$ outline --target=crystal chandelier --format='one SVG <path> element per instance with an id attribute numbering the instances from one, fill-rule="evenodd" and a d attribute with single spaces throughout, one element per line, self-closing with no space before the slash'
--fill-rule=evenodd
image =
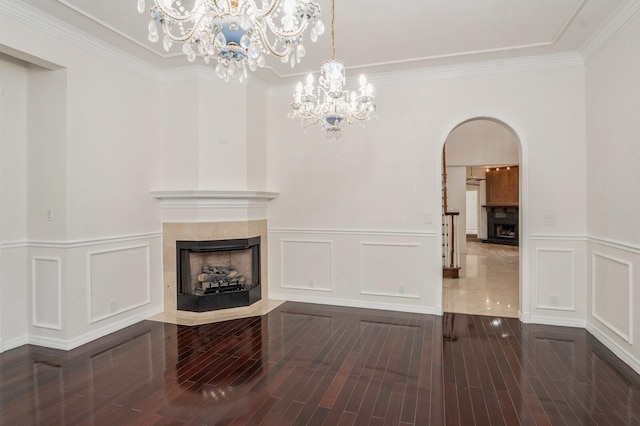
<path id="1" fill-rule="evenodd" d="M 183 52 L 190 63 L 196 60 L 196 56 L 201 56 L 208 65 L 212 60 L 217 62 L 215 70 L 218 76 L 227 80 L 235 75 L 240 81 L 246 78 L 248 69 L 252 71 L 265 65 L 265 55 L 273 55 L 280 58 L 284 63 L 289 62 L 293 68 L 305 55 L 305 48 L 303 44 L 303 32 L 310 27 L 310 39 L 315 42 L 324 31 L 324 24 L 319 20 L 320 6 L 314 0 L 263 0 L 261 8 L 257 6 L 255 0 L 153 0 L 154 5 L 150 8 L 151 20 L 148 25 L 148 37 L 151 42 L 157 42 L 160 38 L 158 27 L 162 29 L 164 50 L 168 52 L 173 43 L 181 43 Z M 145 13 L 145 0 L 138 0 L 138 12 Z"/>
<path id="2" fill-rule="evenodd" d="M 329 139 L 339 139 L 341 135 L 341 127 L 344 123 L 351 124 L 357 120 L 363 122 L 370 119 L 375 113 L 374 97 L 372 95 L 372 87 L 363 74 L 359 78 L 360 87 L 358 93 L 354 92 L 349 93 L 344 87 L 346 80 L 344 65 L 342 61 L 335 59 L 335 0 L 332 0 L 332 10 L 331 33 L 332 41 L 332 59 L 323 63 L 317 89 L 314 88 L 314 78 L 312 73 L 308 75 L 304 86 L 300 81 L 297 85 L 294 100 L 290 105 L 289 118 L 300 118 L 303 125 L 320 123 L 325 130 Z"/>

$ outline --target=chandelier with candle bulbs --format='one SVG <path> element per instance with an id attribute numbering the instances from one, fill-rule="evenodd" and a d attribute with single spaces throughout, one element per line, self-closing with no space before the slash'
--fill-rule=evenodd
<path id="1" fill-rule="evenodd" d="M 327 133 L 328 139 L 340 139 L 343 124 L 351 124 L 357 121 L 364 122 L 372 117 L 375 112 L 374 98 L 372 94 L 372 87 L 364 75 L 360 75 L 358 92 L 352 91 L 350 95 L 344 87 L 346 82 L 345 70 L 343 62 L 335 59 L 335 0 L 332 0 L 332 19 L 331 23 L 332 51 L 332 58 L 323 63 L 317 89 L 314 86 L 314 78 L 312 73 L 308 74 L 305 86 L 300 81 L 297 85 L 294 100 L 290 105 L 289 118 L 300 119 L 304 125 L 309 124 L 314 125 L 320 123 Z"/>
<path id="2" fill-rule="evenodd" d="M 148 38 L 153 43 L 160 39 L 159 27 L 162 31 L 162 41 L 164 50 L 168 52 L 174 43 L 182 44 L 182 52 L 186 55 L 189 62 L 193 62 L 200 55 L 207 64 L 214 60 L 216 75 L 228 81 L 230 77 L 236 77 L 240 80 L 246 79 L 248 70 L 254 71 L 265 64 L 265 55 L 272 55 L 294 66 L 305 56 L 305 48 L 303 44 L 303 33 L 310 27 L 310 39 L 315 42 L 324 31 L 324 26 L 320 18 L 320 7 L 314 0 L 262 0 L 262 7 L 258 7 L 255 0 L 154 0 L 150 10 L 151 20 L 148 25 Z M 138 12 L 145 13 L 145 0 L 138 0 Z"/>

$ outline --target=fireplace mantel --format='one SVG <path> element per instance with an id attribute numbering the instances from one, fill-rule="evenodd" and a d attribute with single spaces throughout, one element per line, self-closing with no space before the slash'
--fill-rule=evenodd
<path id="1" fill-rule="evenodd" d="M 181 222 L 189 223 L 196 222 L 220 222 L 261 220 L 267 218 L 267 209 L 269 202 L 277 197 L 279 193 L 275 192 L 240 190 L 160 190 L 151 192 L 151 196 L 159 201 L 162 213 L 162 222 L 170 222 L 174 223 Z"/>
<path id="2" fill-rule="evenodd" d="M 223 191 L 217 190 L 171 190 L 161 191 L 151 191 L 152 197 L 161 200 L 241 200 L 268 201 L 276 198 L 280 194 L 277 192 L 234 190 Z"/>

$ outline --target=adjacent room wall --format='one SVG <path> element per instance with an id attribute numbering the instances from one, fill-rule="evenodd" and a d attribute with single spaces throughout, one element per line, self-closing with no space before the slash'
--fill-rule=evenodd
<path id="1" fill-rule="evenodd" d="M 634 18 L 594 57 L 586 65 L 587 162 L 589 171 L 587 183 L 588 193 L 588 224 L 589 242 L 587 255 L 588 269 L 587 328 L 636 370 L 640 373 L 640 278 L 637 272 L 640 268 L 640 198 L 637 191 L 640 186 L 640 145 L 638 141 L 640 122 L 636 117 L 640 104 L 640 60 L 637 49 L 640 38 L 640 17 L 637 13 Z"/>

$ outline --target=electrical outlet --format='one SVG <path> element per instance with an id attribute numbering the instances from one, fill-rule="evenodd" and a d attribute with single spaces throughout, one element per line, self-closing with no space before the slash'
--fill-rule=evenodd
<path id="1" fill-rule="evenodd" d="M 111 300 L 109 304 L 110 312 L 111 313 L 113 313 L 117 311 L 118 309 L 118 304 L 117 300 L 113 299 L 114 300 Z"/>
<path id="2" fill-rule="evenodd" d="M 428 213 L 427 213 L 425 214 L 424 215 L 424 223 L 427 224 L 431 224 L 433 220 L 432 218 L 432 214 Z"/>
<path id="3" fill-rule="evenodd" d="M 558 306 L 559 301 L 558 300 L 558 296 L 556 295 L 551 295 L 550 298 L 550 305 L 553 306 Z"/>
<path id="4" fill-rule="evenodd" d="M 47 207 L 46 211 L 47 217 L 47 221 L 53 221 L 54 219 L 54 209 L 51 207 Z"/>
<path id="5" fill-rule="evenodd" d="M 308 279 L 308 286 L 309 288 L 313 288 L 314 286 L 314 284 L 313 279 L 309 278 L 311 279 Z"/>
<path id="6" fill-rule="evenodd" d="M 398 289 L 398 293 L 400 294 L 404 294 L 405 290 L 404 286 L 402 285 L 400 285 Z"/>
<path id="7" fill-rule="evenodd" d="M 558 218 L 557 215 L 547 214 L 545 214 L 543 218 L 544 227 L 545 226 L 557 226 L 558 222 Z"/>

